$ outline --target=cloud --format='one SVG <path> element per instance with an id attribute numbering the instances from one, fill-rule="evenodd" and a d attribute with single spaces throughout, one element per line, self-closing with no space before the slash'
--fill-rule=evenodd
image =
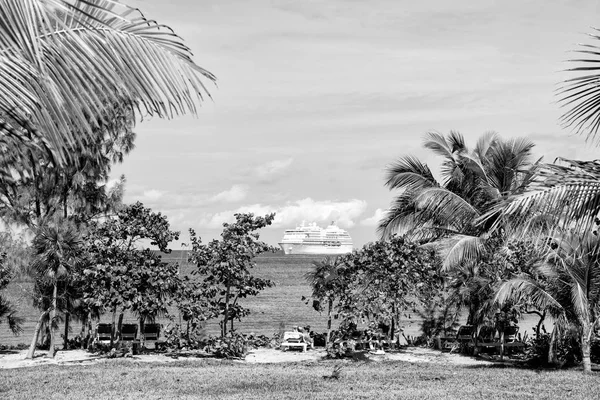
<path id="1" fill-rule="evenodd" d="M 290 167 L 293 162 L 293 158 L 288 158 L 286 159 L 274 160 L 260 165 L 255 167 L 254 171 L 256 175 L 261 181 L 265 182 L 269 182 L 283 175 L 284 172 Z"/>
<path id="2" fill-rule="evenodd" d="M 151 201 L 155 201 L 162 197 L 165 193 L 166 192 L 154 189 L 150 189 L 143 192 L 142 196 L 143 198 Z"/>
<path id="3" fill-rule="evenodd" d="M 229 189 L 221 192 L 211 197 L 209 200 L 209 202 L 219 203 L 217 202 L 233 203 L 241 201 L 245 199 L 247 195 L 248 191 L 248 187 L 245 185 L 234 185 Z"/>
<path id="4" fill-rule="evenodd" d="M 366 218 L 360 221 L 360 225 L 365 226 L 377 226 L 379 222 L 383 217 L 385 213 L 385 210 L 378 208 L 377 210 L 376 208 L 374 215 L 368 218 Z"/>
<path id="5" fill-rule="evenodd" d="M 293 226 L 299 224 L 303 221 L 310 222 L 316 222 L 320 224 L 328 223 L 334 221 L 340 226 L 346 228 L 350 228 L 356 225 L 354 221 L 364 213 L 367 207 L 367 203 L 363 200 L 353 199 L 345 201 L 333 201 L 329 200 L 317 201 L 310 198 L 300 199 L 302 200 L 291 201 L 279 206 L 255 204 L 243 206 L 234 210 L 230 210 L 214 213 L 205 213 L 199 223 L 204 228 L 214 229 L 219 228 L 226 222 L 234 222 L 234 213 L 248 213 L 252 212 L 256 215 L 264 215 L 270 213 L 276 213 L 273 226 Z"/>

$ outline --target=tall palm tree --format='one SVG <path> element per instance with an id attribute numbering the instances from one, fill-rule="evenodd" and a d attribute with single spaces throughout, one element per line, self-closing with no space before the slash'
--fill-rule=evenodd
<path id="1" fill-rule="evenodd" d="M 327 328 L 326 345 L 330 340 L 332 321 L 332 315 L 334 303 L 337 296 L 336 289 L 338 285 L 337 279 L 339 278 L 338 271 L 340 264 L 337 257 L 327 257 L 320 261 L 312 261 L 313 269 L 309 271 L 305 274 L 305 278 L 313 290 L 312 296 L 314 300 L 313 303 L 313 308 L 318 311 L 322 311 L 325 302 L 327 306 Z"/>
<path id="2" fill-rule="evenodd" d="M 56 352 L 56 340 L 54 330 L 58 308 L 58 289 L 60 281 L 68 277 L 72 268 L 81 258 L 81 250 L 82 242 L 81 237 L 75 225 L 65 220 L 57 219 L 40 228 L 33 240 L 34 259 L 32 269 L 40 280 L 49 282 L 53 287 L 50 311 L 50 324 L 51 341 L 48 356 L 53 358 Z M 39 331 L 36 331 L 27 357 L 32 357 Z"/>
<path id="3" fill-rule="evenodd" d="M 59 162 L 69 159 L 68 148 L 77 143 L 86 145 L 93 136 L 94 126 L 107 121 L 115 104 L 127 104 L 141 113 L 170 118 L 176 114 L 195 113 L 206 96 L 210 96 L 205 86 L 205 81 L 215 81 L 215 76 L 194 63 L 191 51 L 170 28 L 148 19 L 137 9 L 129 7 L 114 0 L 0 0 L 0 130 L 2 143 L 13 142 L 20 149 L 31 147 L 47 151 Z"/>
<path id="4" fill-rule="evenodd" d="M 583 360 L 584 372 L 591 372 L 591 341 L 594 330 L 600 316 L 600 239 L 592 234 L 582 234 L 576 231 L 569 231 L 557 236 L 544 239 L 544 245 L 548 247 L 548 254 L 543 262 L 538 265 L 531 274 L 523 274 L 504 283 L 497 292 L 496 299 L 501 303 L 511 299 L 519 300 L 524 298 L 535 305 L 539 310 L 547 311 L 558 323 L 558 328 L 566 322 L 574 324 L 579 328 Z"/>

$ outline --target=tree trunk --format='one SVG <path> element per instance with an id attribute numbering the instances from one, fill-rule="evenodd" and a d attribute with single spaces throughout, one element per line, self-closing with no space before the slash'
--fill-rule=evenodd
<path id="1" fill-rule="evenodd" d="M 543 323 L 545 319 L 546 313 L 546 311 L 544 311 L 543 314 L 541 314 L 540 318 L 536 327 L 536 338 L 539 338 L 540 336 L 540 330 Z"/>
<path id="2" fill-rule="evenodd" d="M 503 329 L 500 334 L 500 360 L 503 361 L 505 342 L 505 333 Z"/>
<path id="3" fill-rule="evenodd" d="M 56 334 L 54 328 L 54 323 L 56 318 L 57 310 L 57 295 L 58 283 L 56 282 L 54 283 L 53 294 L 52 306 L 51 317 L 49 322 L 50 334 L 50 347 L 48 352 L 47 357 L 54 358 L 56 353 Z"/>
<path id="4" fill-rule="evenodd" d="M 222 337 L 225 337 L 227 332 L 227 325 L 229 310 L 230 291 L 230 287 L 228 286 L 227 288 L 225 300 L 224 313 L 224 317 L 222 327 L 222 331 L 221 333 Z"/>
<path id="5" fill-rule="evenodd" d="M 111 334 L 110 347 L 112 348 L 114 344 L 116 336 L 115 334 L 116 332 L 116 308 L 114 308 L 112 314 Z"/>
<path id="6" fill-rule="evenodd" d="M 334 300 L 330 299 L 328 305 L 328 314 L 327 327 L 326 346 L 329 344 L 330 340 L 331 331 L 332 319 L 333 301 Z"/>
<path id="7" fill-rule="evenodd" d="M 139 322 L 140 336 L 140 348 L 144 348 L 145 346 L 145 339 L 144 328 L 145 318 L 144 316 L 140 316 Z"/>
<path id="8" fill-rule="evenodd" d="M 592 373 L 591 364 L 591 345 L 592 325 L 588 322 L 583 324 L 582 330 L 581 341 L 582 352 L 583 372 L 586 373 Z"/>
<path id="9" fill-rule="evenodd" d="M 64 335 L 63 346 L 63 350 L 68 350 L 68 345 L 69 329 L 70 315 L 67 311 L 65 314 L 65 320 Z"/>
<path id="10" fill-rule="evenodd" d="M 47 317 L 50 311 L 50 308 L 49 308 L 43 312 L 35 326 L 34 335 L 31 342 L 29 349 L 26 356 L 26 359 L 31 359 L 33 358 L 37 343 L 40 331 L 43 324 L 44 319 Z"/>
<path id="11" fill-rule="evenodd" d="M 548 357 L 548 364 L 555 365 L 553 364 L 558 364 L 558 361 L 555 349 L 556 348 L 556 344 L 557 329 L 555 325 L 552 330 L 551 334 L 549 346 Z"/>
<path id="12" fill-rule="evenodd" d="M 120 342 L 121 336 L 122 324 L 123 322 L 124 314 L 122 311 L 119 315 L 117 326 L 116 336 L 117 340 L 119 340 Z"/>

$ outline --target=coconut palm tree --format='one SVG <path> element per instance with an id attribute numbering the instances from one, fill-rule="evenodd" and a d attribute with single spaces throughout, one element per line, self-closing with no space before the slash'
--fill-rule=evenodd
<path id="1" fill-rule="evenodd" d="M 488 221 L 484 224 L 478 224 L 479 218 L 492 206 L 500 202 L 511 194 L 520 191 L 533 177 L 539 161 L 534 162 L 531 154 L 534 144 L 525 138 L 503 140 L 493 132 L 483 135 L 478 141 L 474 149 L 470 152 L 461 134 L 457 132 L 451 132 L 445 137 L 435 131 L 425 134 L 424 146 L 443 158 L 441 169 L 441 181 L 436 180 L 428 166 L 413 156 L 403 157 L 389 167 L 386 185 L 397 194 L 385 216 L 380 222 L 378 229 L 382 238 L 388 238 L 395 233 L 407 235 L 413 239 L 437 242 L 448 250 L 444 268 L 460 263 L 464 258 L 474 259 L 485 250 L 483 239 L 493 221 Z"/>
<path id="2" fill-rule="evenodd" d="M 313 307 L 317 311 L 322 311 L 324 307 L 323 303 L 327 303 L 327 328 L 326 345 L 330 340 L 332 320 L 332 315 L 334 303 L 337 296 L 336 289 L 338 285 L 338 270 L 340 263 L 337 257 L 331 257 L 327 256 L 322 261 L 312 261 L 313 269 L 305 273 L 305 278 L 311 287 L 313 291 L 312 295 L 313 299 Z"/>
<path id="3" fill-rule="evenodd" d="M 579 328 L 583 363 L 585 372 L 591 372 L 591 340 L 600 315 L 600 239 L 595 234 L 582 234 L 576 231 L 569 231 L 559 235 L 544 239 L 544 245 L 548 247 L 548 254 L 543 261 L 530 273 L 516 277 L 504 283 L 497 292 L 496 299 L 501 303 L 510 299 L 517 300 L 526 299 L 533 304 L 540 310 L 547 311 L 558 323 L 558 327 L 564 326 L 567 322 L 575 325 Z"/>
<path id="4" fill-rule="evenodd" d="M 129 7 L 114 0 L 0 0 L 0 129 L 2 144 L 11 144 L 24 152 L 28 148 L 42 149 L 52 155 L 56 161 L 63 162 L 70 158 L 68 150 L 74 144 L 86 145 L 93 136 L 96 125 L 108 122 L 115 104 L 126 104 L 140 113 L 170 118 L 177 114 L 195 113 L 206 96 L 210 96 L 204 82 L 215 81 L 215 76 L 193 62 L 191 51 L 169 27 L 147 19 L 138 9 Z"/>
<path id="5" fill-rule="evenodd" d="M 53 289 L 50 309 L 49 307 L 51 341 L 48 356 L 53 358 L 56 352 L 56 340 L 54 330 L 58 308 L 58 289 L 60 281 L 68 277 L 72 268 L 82 258 L 80 253 L 82 244 L 81 237 L 75 225 L 65 220 L 59 219 L 49 222 L 39 229 L 33 241 L 34 260 L 31 268 L 39 279 L 50 283 Z M 39 332 L 37 328 L 27 357 L 32 358 Z"/>

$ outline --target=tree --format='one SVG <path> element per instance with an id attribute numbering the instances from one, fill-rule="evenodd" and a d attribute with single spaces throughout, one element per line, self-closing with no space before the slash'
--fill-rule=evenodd
<path id="1" fill-rule="evenodd" d="M 18 335 L 22 330 L 21 326 L 22 322 L 22 319 L 18 317 L 16 308 L 0 293 L 0 323 L 4 320 L 7 322 L 9 328 L 14 335 Z M 12 279 L 13 273 L 12 269 L 6 263 L 6 253 L 0 253 L 0 291 L 6 288 Z"/>
<path id="2" fill-rule="evenodd" d="M 259 240 L 258 230 L 270 225 L 274 218 L 275 214 L 269 214 L 264 217 L 256 217 L 251 213 L 234 215 L 236 220 L 233 224 L 224 223 L 221 235 L 221 240 L 214 240 L 206 245 L 202 244 L 200 239 L 191 228 L 190 237 L 192 249 L 189 255 L 189 262 L 196 265 L 196 269 L 192 272 L 201 278 L 200 284 L 208 301 L 215 315 L 221 316 L 221 334 L 224 338 L 227 334 L 227 325 L 230 324 L 232 332 L 234 319 L 238 320 L 249 314 L 249 310 L 240 305 L 238 301 L 249 296 L 254 296 L 264 289 L 273 286 L 273 281 L 252 276 L 250 270 L 256 265 L 253 259 L 259 254 L 270 251 L 275 252 L 277 249 Z"/>
<path id="3" fill-rule="evenodd" d="M 582 235 L 576 231 L 565 231 L 559 236 L 544 238 L 543 243 L 548 252 L 544 260 L 529 273 L 525 273 L 505 282 L 499 290 L 496 298 L 501 303 L 515 299 L 519 300 L 524 298 L 535 305 L 539 310 L 547 311 L 558 323 L 559 328 L 567 323 L 571 323 L 578 327 L 583 360 L 584 372 L 591 372 L 591 340 L 600 315 L 600 239 L 592 234 Z"/>
<path id="4" fill-rule="evenodd" d="M 427 165 L 412 156 L 403 157 L 389 167 L 386 186 L 398 192 L 385 216 L 380 222 L 378 230 L 383 239 L 395 233 L 407 235 L 413 239 L 429 241 L 451 237 L 456 239 L 452 246 L 454 258 L 459 257 L 463 249 L 478 253 L 481 248 L 480 235 L 486 231 L 487 226 L 477 224 L 478 218 L 493 205 L 520 190 L 530 181 L 535 171 L 537 162 L 533 162 L 531 152 L 534 145 L 531 141 L 522 138 L 504 141 L 493 132 L 483 135 L 478 141 L 473 151 L 469 151 L 460 133 L 452 131 L 445 137 L 434 131 L 425 135 L 424 147 L 443 157 L 441 172 L 442 181 L 438 182 Z"/>
<path id="5" fill-rule="evenodd" d="M 75 266 L 80 260 L 82 243 L 80 233 L 74 224 L 64 220 L 58 219 L 38 230 L 32 244 L 34 254 L 34 258 L 32 267 L 40 281 L 47 281 L 53 287 L 50 308 L 44 311 L 36 329 L 27 357 L 32 358 L 34 353 L 41 321 L 49 310 L 50 318 L 49 324 L 51 338 L 48 356 L 54 358 L 56 351 L 56 340 L 54 330 L 58 308 L 58 292 L 59 282 L 67 278 Z"/>
<path id="6" fill-rule="evenodd" d="M 143 325 L 147 319 L 152 320 L 158 315 L 166 313 L 178 291 L 181 283 L 178 265 L 161 262 L 161 255 L 149 248 L 140 248 L 145 240 L 162 252 L 170 253 L 169 243 L 178 239 L 179 232 L 171 231 L 166 217 L 143 206 L 140 201 L 132 205 L 125 206 L 117 212 L 116 216 L 105 221 L 92 224 L 85 238 L 88 261 L 77 271 L 76 285 L 82 288 L 83 298 L 90 311 L 111 311 L 113 320 L 113 341 L 118 335 L 125 311 L 131 311 L 140 317 L 140 331 L 143 332 Z M 116 313 L 120 312 L 118 326 L 116 322 Z"/>
<path id="7" fill-rule="evenodd" d="M 403 237 L 394 236 L 388 240 L 369 243 L 359 250 L 339 257 L 337 272 L 341 282 L 336 285 L 339 298 L 337 305 L 338 316 L 347 321 L 362 319 L 382 323 L 390 327 L 390 335 L 393 336 L 403 311 L 413 310 L 423 305 L 432 304 L 441 292 L 442 281 L 438 272 L 440 265 L 439 259 L 432 250 L 423 248 Z"/>
<path id="8" fill-rule="evenodd" d="M 176 114 L 190 112 L 195 114 L 205 95 L 209 95 L 203 80 L 214 81 L 215 77 L 192 61 L 191 52 L 171 29 L 152 20 L 147 20 L 139 10 L 114 1 L 32 0 L 0 0 L 0 20 L 5 22 L 0 27 L 0 126 L 3 142 L 18 143 L 18 148 L 37 148 L 52 154 L 58 162 L 63 162 L 70 157 L 68 149 L 73 143 L 87 144 L 98 121 L 106 121 L 113 104 L 124 103 L 148 114 L 169 118 Z"/>
<path id="9" fill-rule="evenodd" d="M 132 110 L 123 106 L 117 106 L 112 110 L 113 118 L 110 123 L 100 124 L 95 128 L 93 142 L 91 137 L 86 146 L 76 144 L 68 147 L 71 156 L 68 162 L 57 165 L 41 151 L 27 150 L 28 157 L 17 159 L 13 157 L 0 157 L 0 216 L 8 224 L 17 224 L 33 230 L 42 224 L 44 220 L 58 214 L 65 218 L 73 217 L 79 222 L 85 222 L 114 211 L 120 203 L 122 196 L 124 176 L 119 184 L 109 189 L 106 186 L 113 163 L 122 162 L 123 158 L 133 149 L 135 136 L 133 132 Z M 5 153 L 12 153 L 14 148 L 4 148 Z"/>
<path id="10" fill-rule="evenodd" d="M 24 241 L 19 238 L 15 238 L 14 235 L 8 232 L 0 232 L 0 239 L 0 322 L 5 321 L 13 334 L 18 336 L 22 331 L 22 327 L 23 319 L 18 316 L 17 309 L 7 297 L 3 296 L 2 291 L 9 285 L 11 281 L 25 274 L 25 272 L 30 263 L 31 253 L 29 247 Z"/>
<path id="11" fill-rule="evenodd" d="M 313 269 L 305 274 L 305 278 L 312 289 L 313 307 L 317 312 L 323 312 L 325 303 L 327 306 L 327 328 L 326 345 L 330 340 L 332 320 L 332 314 L 335 300 L 339 297 L 339 290 L 338 286 L 340 283 L 339 276 L 337 271 L 340 265 L 338 257 L 331 257 L 327 256 L 322 261 L 312 261 Z"/>

